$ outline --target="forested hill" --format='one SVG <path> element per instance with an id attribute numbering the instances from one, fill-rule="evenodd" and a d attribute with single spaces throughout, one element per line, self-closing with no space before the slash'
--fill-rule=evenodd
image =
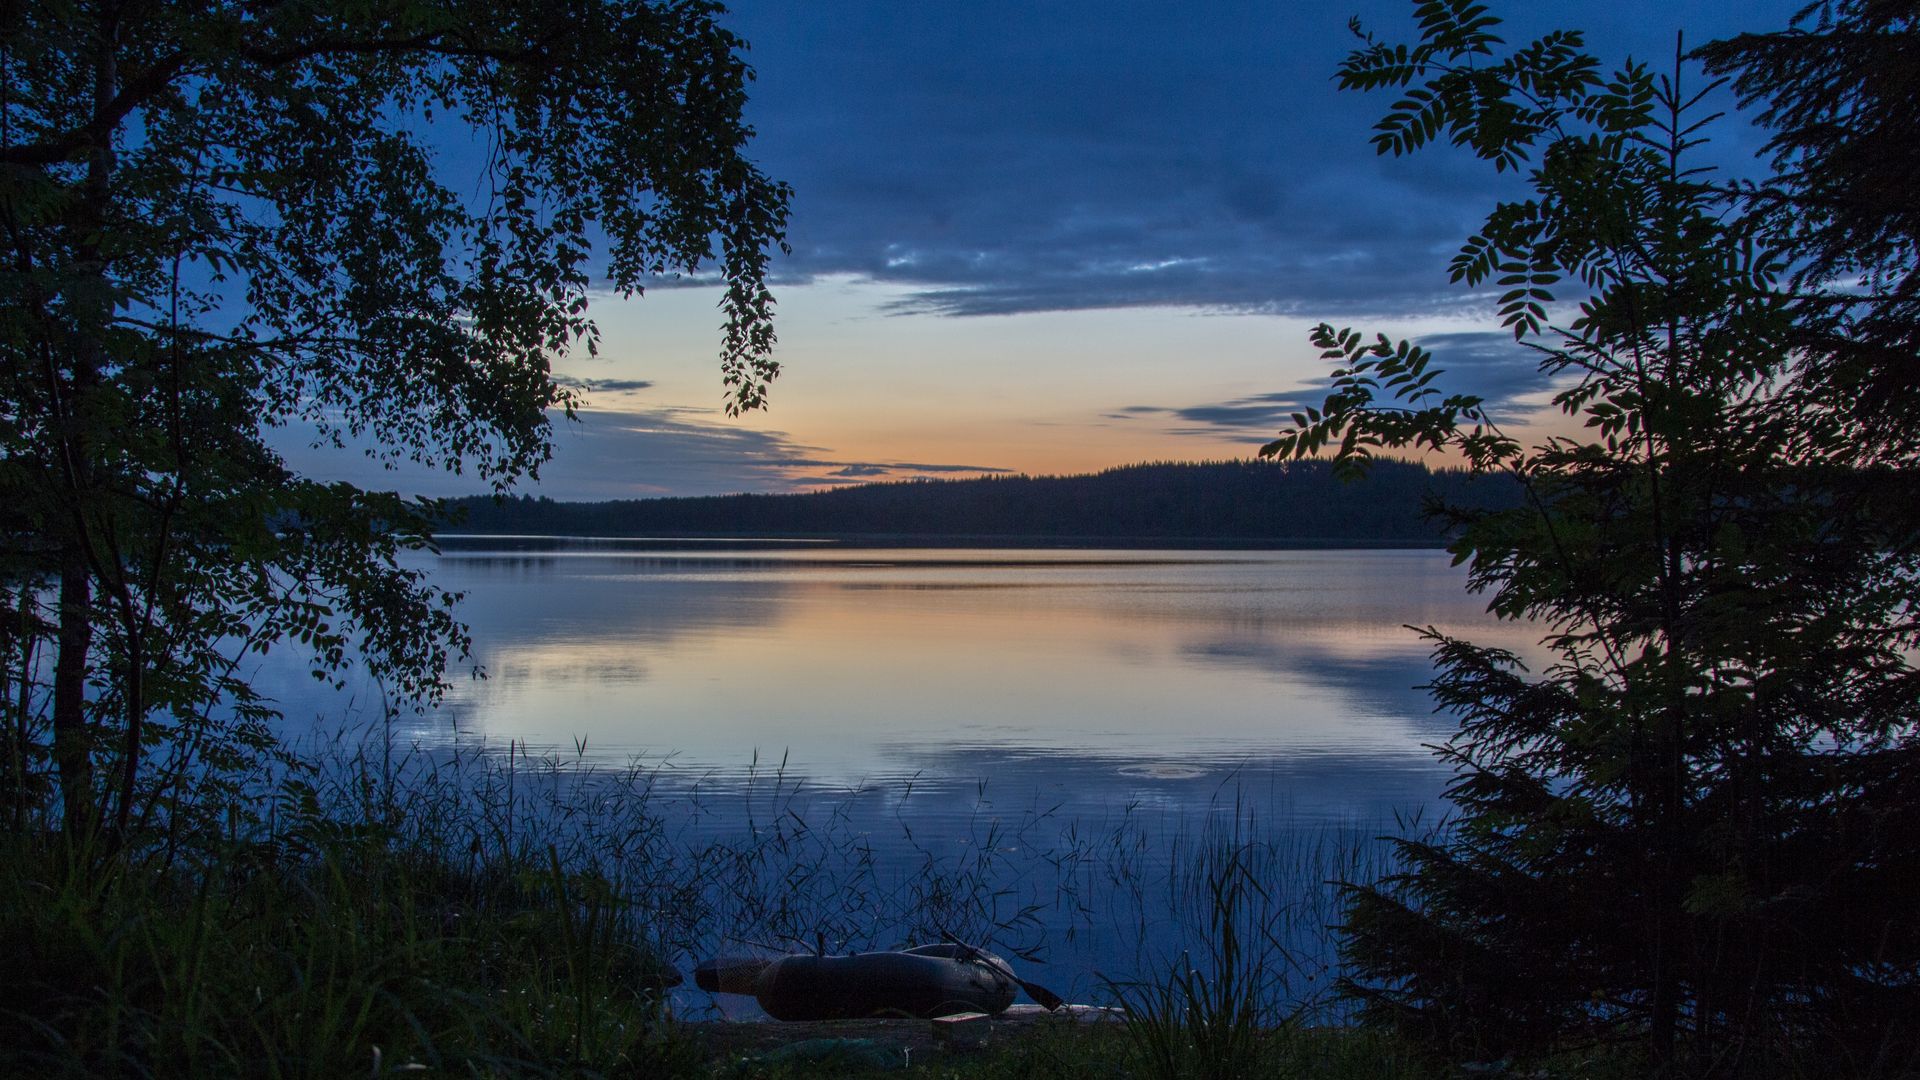
<path id="1" fill-rule="evenodd" d="M 761 494 L 571 503 L 522 496 L 498 501 L 486 496 L 458 500 L 446 531 L 589 536 L 866 537 L 894 539 L 1160 540 L 1334 544 L 1438 543 L 1441 530 L 1423 515 L 1423 502 L 1432 494 L 1454 505 L 1490 507 L 1514 504 L 1519 494 L 1511 480 L 1392 461 L 1379 462 L 1365 479 L 1342 483 L 1324 462 L 1242 462 L 1134 465 L 1088 475 L 1049 477 L 1016 476 L 871 484 L 803 494 Z"/>

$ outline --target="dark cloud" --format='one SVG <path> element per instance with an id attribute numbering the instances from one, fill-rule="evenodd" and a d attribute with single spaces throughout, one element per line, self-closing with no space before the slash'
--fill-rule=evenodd
<path id="1" fill-rule="evenodd" d="M 554 455 L 535 480 L 523 481 L 517 490 L 563 500 L 597 500 L 659 496 L 801 491 L 815 487 L 874 480 L 1007 473 L 1005 468 L 951 463 L 897 462 L 850 462 L 823 457 L 822 448 L 794 442 L 785 432 L 758 429 L 727 420 L 711 410 L 663 408 L 639 411 L 581 410 L 575 423 L 554 419 Z M 435 496 L 474 494 L 483 488 L 474 479 L 406 464 L 389 470 L 366 458 L 363 446 L 314 447 L 311 427 L 291 426 L 275 430 L 276 444 L 295 470 L 372 488 Z"/>
<path id="2" fill-rule="evenodd" d="M 1114 419 L 1129 420 L 1158 419 L 1168 433 L 1217 439 L 1223 436 L 1265 440 L 1290 422 L 1290 416 L 1310 405 L 1316 406 L 1324 399 L 1325 393 L 1311 388 L 1236 398 L 1224 402 L 1183 406 L 1128 406 L 1109 416 Z"/>
<path id="3" fill-rule="evenodd" d="M 1007 468 L 974 465 L 906 462 L 881 463 L 867 462 L 842 463 L 828 461 L 807 461 L 805 465 L 815 467 L 840 466 L 811 482 L 837 484 L 907 479 L 927 479 L 960 475 L 1006 475 L 1015 471 Z"/>
<path id="4" fill-rule="evenodd" d="M 748 41 L 759 78 L 748 105 L 763 166 L 795 187 L 792 252 L 777 268 L 790 281 L 843 272 L 911 288 L 895 310 L 960 315 L 1106 307 L 1171 305 L 1281 312 L 1411 314 L 1462 302 L 1445 278 L 1445 259 L 1499 196 L 1519 189 L 1458 152 L 1426 152 L 1413 159 L 1379 159 L 1366 139 L 1389 98 L 1337 92 L 1330 75 L 1354 42 L 1345 25 L 1353 12 L 1391 39 L 1411 34 L 1410 6 L 1400 0 L 1357 0 L 1343 5 L 1190 0 L 979 0 L 966 4 L 873 4 L 862 0 L 743 0 L 728 19 Z M 1507 9 L 1507 39 L 1516 43 L 1558 26 L 1586 27 L 1601 56 L 1670 57 L 1674 31 L 1684 27 L 1691 42 L 1743 29 L 1779 27 L 1801 0 L 1770 0 L 1736 7 L 1711 0 L 1626 0 L 1603 11 L 1562 0 Z M 1741 164 L 1758 141 L 1731 126 L 1717 135 L 1729 164 Z"/>
<path id="5" fill-rule="evenodd" d="M 1490 415 L 1497 420 L 1515 419 L 1538 404 L 1521 400 L 1551 388 L 1555 381 L 1539 369 L 1540 351 L 1516 343 L 1510 334 L 1502 332 L 1465 332 L 1427 335 L 1414 342 L 1434 353 L 1433 366 L 1442 372 L 1432 385 L 1443 395 L 1462 393 L 1481 396 Z M 1170 434 L 1211 438 L 1242 436 L 1264 440 L 1292 424 L 1292 415 L 1322 404 L 1331 384 L 1326 379 L 1308 387 L 1235 398 L 1221 402 L 1177 406 L 1129 405 L 1104 415 L 1123 422 L 1158 420 Z"/>
<path id="6" fill-rule="evenodd" d="M 944 463 L 852 462 L 821 457 L 821 448 L 794 443 L 785 433 L 740 426 L 706 410 L 668 408 L 641 412 L 583 412 L 581 424 L 561 429 L 553 464 L 543 470 L 540 491 L 556 498 L 613 498 L 644 494 L 708 494 L 744 491 L 795 491 L 825 484 L 904 478 L 930 474 L 984 474 L 1010 471 L 999 467 Z M 625 496 L 608 491 L 608 486 L 629 488 Z"/>
<path id="7" fill-rule="evenodd" d="M 656 384 L 652 380 L 638 379 L 588 379 L 562 374 L 555 374 L 552 379 L 558 385 L 584 394 L 590 403 L 593 394 L 602 392 L 616 394 L 639 392 L 650 388 Z"/>
<path id="8" fill-rule="evenodd" d="M 1295 391 L 1251 396 L 1213 405 L 1191 406 L 1170 410 L 1172 416 L 1198 428 L 1242 431 L 1253 430 L 1269 431 L 1285 421 L 1291 415 L 1318 401 L 1309 402 L 1306 396 Z"/>
<path id="9" fill-rule="evenodd" d="M 869 476 L 892 472 L 951 474 L 961 473 L 972 474 L 1006 474 L 1015 470 L 1000 467 L 960 464 L 906 462 L 847 462 L 813 459 L 793 460 L 792 465 L 800 466 L 838 469 L 836 475 L 855 476 Z"/>
<path id="10" fill-rule="evenodd" d="M 1519 399 L 1551 389 L 1556 380 L 1540 370 L 1541 351 L 1518 343 L 1508 332 L 1468 332 L 1426 335 L 1415 342 L 1434 354 L 1433 365 L 1445 372 L 1434 384 L 1445 393 L 1470 393 L 1485 399 L 1489 413 L 1497 420 L 1514 418 L 1525 409 Z"/>
<path id="11" fill-rule="evenodd" d="M 971 465 L 960 465 L 906 462 L 896 464 L 889 467 L 900 471 L 936 474 L 969 473 L 1009 474 L 1015 471 L 1011 469 Z"/>

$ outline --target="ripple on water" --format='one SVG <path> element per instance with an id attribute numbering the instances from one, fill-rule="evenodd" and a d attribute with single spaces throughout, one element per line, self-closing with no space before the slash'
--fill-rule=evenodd
<path id="1" fill-rule="evenodd" d="M 1120 766 L 1116 771 L 1121 775 L 1136 778 L 1164 780 L 1194 780 L 1207 775 L 1208 770 L 1198 765 L 1172 762 L 1153 762 L 1141 763 L 1137 762 Z"/>

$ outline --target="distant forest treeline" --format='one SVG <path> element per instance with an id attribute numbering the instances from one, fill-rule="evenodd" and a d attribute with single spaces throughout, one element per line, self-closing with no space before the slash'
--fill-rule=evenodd
<path id="1" fill-rule="evenodd" d="M 1325 462 L 1232 461 L 1208 463 L 1152 463 L 1116 468 L 1090 475 L 937 480 L 877 483 L 804 494 L 750 494 L 576 503 L 524 496 L 499 500 L 484 495 L 454 501 L 448 531 L 596 536 L 733 536 L 1110 540 L 1170 539 L 1235 543 L 1267 541 L 1315 544 L 1437 544 L 1442 530 L 1422 510 L 1435 495 L 1450 505 L 1491 508 L 1513 505 L 1520 495 L 1512 479 L 1382 460 L 1360 481 L 1342 482 Z"/>

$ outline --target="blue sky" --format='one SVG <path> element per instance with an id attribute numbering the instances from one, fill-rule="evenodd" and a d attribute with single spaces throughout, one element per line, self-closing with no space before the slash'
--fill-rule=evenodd
<path id="1" fill-rule="evenodd" d="M 1316 401 L 1324 371 L 1305 335 L 1321 319 L 1423 340 L 1465 386 L 1498 401 L 1512 423 L 1524 426 L 1546 390 L 1528 355 L 1494 332 L 1487 299 L 1447 285 L 1445 261 L 1512 182 L 1460 153 L 1378 158 L 1366 138 L 1389 97 L 1336 92 L 1330 76 L 1352 44 L 1350 15 L 1391 40 L 1412 37 L 1412 3 L 1382 0 L 1301 3 L 1143 0 L 911 3 L 888 0 L 741 0 L 723 20 L 751 44 L 753 157 L 795 189 L 790 255 L 776 261 L 783 374 L 768 411 L 730 420 L 719 409 L 717 295 L 701 287 L 654 287 L 642 298 L 594 305 L 604 336 L 599 358 L 566 358 L 559 370 L 591 388 L 581 421 L 557 431 L 555 459 L 523 490 L 562 499 L 793 490 L 886 478 L 1090 470 L 1138 461 L 1248 456 L 1301 401 Z M 1678 30 L 1691 42 L 1783 26 L 1799 3 L 1624 0 L 1603 6 L 1545 2 L 1499 8 L 1510 43 L 1559 27 L 1587 30 L 1591 49 L 1611 63 L 1627 55 L 1669 63 Z M 349 460 L 296 456 L 297 463 L 371 483 L 449 495 L 474 489 L 466 478 L 372 473 Z M 1712 154 L 1730 169 L 1748 168 L 1759 137 L 1734 119 L 1719 126 Z"/>

